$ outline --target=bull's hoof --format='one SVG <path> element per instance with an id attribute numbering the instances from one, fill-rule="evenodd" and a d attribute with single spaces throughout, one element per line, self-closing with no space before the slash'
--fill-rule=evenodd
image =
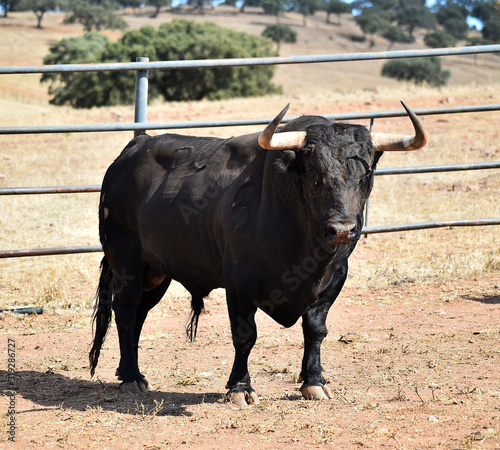
<path id="1" fill-rule="evenodd" d="M 144 377 L 143 377 L 141 381 L 138 382 L 138 385 L 141 391 L 144 392 L 149 391 L 147 390 L 152 390 L 153 388 L 150 382 Z"/>
<path id="2" fill-rule="evenodd" d="M 120 390 L 122 393 L 133 394 L 137 394 L 141 392 L 137 382 L 133 381 L 134 382 L 123 382 L 120 386 Z"/>
<path id="3" fill-rule="evenodd" d="M 332 393 L 330 389 L 326 384 L 322 386 L 310 386 L 302 387 L 300 390 L 304 398 L 310 400 L 308 399 L 327 400 L 333 398 Z"/>
<path id="4" fill-rule="evenodd" d="M 123 382 L 120 386 L 120 391 L 124 393 L 135 394 L 137 394 L 143 392 L 147 392 L 151 387 L 151 386 L 148 381 L 144 378 L 144 379 L 138 382 L 135 381 L 131 382 Z"/>
<path id="5" fill-rule="evenodd" d="M 120 368 L 118 367 L 115 371 L 115 375 L 118 379 L 118 380 L 122 381 L 123 379 L 121 375 Z M 139 375 L 147 382 L 145 383 L 148 384 L 147 380 L 145 378 L 145 376 L 140 373 Z"/>
<path id="6" fill-rule="evenodd" d="M 259 404 L 259 399 L 256 393 L 251 386 L 247 386 L 249 387 L 243 388 L 239 387 L 238 389 L 231 390 L 225 395 L 228 401 L 241 407 L 245 407 L 249 405 L 254 405 Z M 229 388 L 229 385 L 226 385 L 226 388 Z"/>
<path id="7" fill-rule="evenodd" d="M 227 395 L 228 400 L 232 403 L 236 404 L 236 405 L 241 407 L 245 407 L 249 405 L 255 405 L 259 403 L 258 395 L 254 391 L 250 392 L 244 391 L 238 391 L 234 392 L 229 392 Z"/>

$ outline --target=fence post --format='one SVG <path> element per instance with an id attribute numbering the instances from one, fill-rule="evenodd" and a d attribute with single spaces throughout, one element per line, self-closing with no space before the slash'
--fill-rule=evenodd
<path id="1" fill-rule="evenodd" d="M 148 70 L 137 70 L 136 73 L 135 96 L 135 115 L 134 122 L 137 123 L 147 122 L 147 115 L 148 93 Z M 148 62 L 150 58 L 144 57 L 137 57 L 135 62 Z M 135 137 L 146 132 L 143 130 L 134 130 L 134 137 Z"/>
<path id="2" fill-rule="evenodd" d="M 368 225 L 369 204 L 370 199 L 369 198 L 369 197 L 368 197 L 365 208 L 365 216 L 364 227 L 367 227 Z M 370 134 L 373 130 L 374 118 L 371 118 L 370 121 L 370 129 L 369 127 Z M 365 234 L 365 238 L 367 238 L 367 234 Z"/>

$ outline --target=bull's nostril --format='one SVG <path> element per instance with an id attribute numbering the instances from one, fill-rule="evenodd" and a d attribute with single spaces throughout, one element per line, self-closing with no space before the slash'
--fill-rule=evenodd
<path id="1" fill-rule="evenodd" d="M 330 224 L 327 227 L 328 233 L 330 237 L 333 237 L 337 235 L 338 233 L 337 229 L 334 225 Z"/>
<path id="2" fill-rule="evenodd" d="M 358 236 L 357 225 L 356 223 L 329 223 L 327 226 L 328 237 L 335 242 L 349 242 L 357 239 Z"/>

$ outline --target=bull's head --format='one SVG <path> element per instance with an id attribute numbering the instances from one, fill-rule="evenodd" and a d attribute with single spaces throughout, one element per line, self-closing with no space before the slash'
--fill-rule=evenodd
<path id="1" fill-rule="evenodd" d="M 286 113 L 288 106 L 263 130 L 259 137 L 259 145 L 266 150 L 284 150 L 282 157 L 278 157 L 279 165 L 288 172 L 294 171 L 301 178 L 300 185 L 309 210 L 319 227 L 318 231 L 328 245 L 334 247 L 340 244 L 353 244 L 359 239 L 362 225 L 363 210 L 372 187 L 375 167 L 383 151 L 407 151 L 420 149 L 427 143 L 427 134 L 421 122 L 412 110 L 402 102 L 414 126 L 415 134 L 411 136 L 376 133 L 370 133 L 365 127 L 332 122 L 320 116 L 307 116 L 294 120 L 276 132 L 278 126 Z"/>

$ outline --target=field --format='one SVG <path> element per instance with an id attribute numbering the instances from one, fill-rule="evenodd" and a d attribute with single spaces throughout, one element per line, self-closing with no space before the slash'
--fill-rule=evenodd
<path id="1" fill-rule="evenodd" d="M 223 290 L 214 291 L 206 301 L 207 311 L 201 318 L 198 340 L 191 344 L 185 341 L 184 327 L 189 314 L 189 297 L 181 285 L 173 285 L 161 303 L 150 313 L 142 335 L 139 364 L 155 388 L 146 395 L 121 395 L 114 373 L 119 356 L 116 329 L 112 326 L 94 379 L 90 378 L 88 364 L 93 296 L 98 282 L 100 254 L 8 259 L 0 260 L 0 308 L 43 306 L 42 316 L 0 313 L 1 355 L 0 448 L 235 448 L 309 448 L 492 449 L 500 449 L 500 236 L 498 225 L 370 235 L 360 241 L 351 258 L 349 278 L 328 319 L 329 335 L 323 345 L 323 366 L 335 398 L 324 402 L 302 400 L 297 387 L 303 343 L 300 324 L 285 330 L 263 314 L 258 315 L 259 338 L 249 361 L 253 384 L 260 397 L 260 405 L 242 409 L 224 401 L 224 387 L 231 368 L 233 353 Z M 149 121 L 169 121 L 271 117 L 291 101 L 290 115 L 397 109 L 402 98 L 413 108 L 498 103 L 500 59 L 497 55 L 443 57 L 443 67 L 451 71 L 449 86 L 439 89 L 402 84 L 379 76 L 382 61 L 278 67 L 275 82 L 283 86 L 283 96 L 214 102 L 154 103 L 148 109 Z M 497 169 L 443 174 L 377 177 L 370 202 L 369 225 L 475 218 L 500 217 L 500 174 Z M 99 184 L 107 167 L 131 138 L 131 132 L 0 136 L 0 187 Z M 12 196 L 0 198 L 1 250 L 98 243 L 97 224 L 98 194 Z M 500 160 L 500 112 L 423 117 L 431 142 L 421 151 L 410 154 L 385 154 L 379 167 L 449 164 Z M 0 124 L 14 126 L 133 122 L 132 106 L 78 110 L 48 104 L 47 86 L 39 84 L 39 75 L 0 76 Z M 43 31 L 35 29 L 35 15 L 19 13 L 0 19 L 0 65 L 40 65 L 50 45 L 60 39 L 84 33 L 79 26 L 62 26 L 60 14 L 47 14 Z M 293 26 L 300 35 L 297 45 L 282 45 L 281 56 L 387 50 L 387 42 L 379 39 L 371 50 L 366 43 L 353 43 L 349 36 L 361 34 L 347 16 L 339 24 L 325 24 L 325 17 L 318 13 L 303 27 L 301 17 L 290 14 L 280 20 Z M 156 19 L 124 13 L 132 27 L 183 17 L 218 23 L 259 34 L 274 19 L 253 11 L 240 16 L 229 9 L 217 9 L 202 15 L 163 13 Z M 9 342 L 15 342 L 16 388 L 16 443 L 8 443 L 10 393 L 7 379 Z M 407 133 L 411 129 L 408 119 L 375 120 L 374 131 Z M 226 137 L 259 130 L 256 126 L 187 131 L 191 133 Z M 423 48 L 421 36 L 411 48 Z"/>

